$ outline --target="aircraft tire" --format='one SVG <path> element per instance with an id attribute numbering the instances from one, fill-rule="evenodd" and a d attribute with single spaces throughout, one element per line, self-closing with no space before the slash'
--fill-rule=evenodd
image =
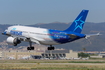
<path id="1" fill-rule="evenodd" d="M 52 50 L 56 49 L 54 48 L 56 47 L 52 47 Z"/>
<path id="2" fill-rule="evenodd" d="M 27 50 L 34 50 L 34 47 L 27 47 Z"/>
<path id="3" fill-rule="evenodd" d="M 34 47 L 30 47 L 32 51 L 33 49 L 34 51 Z"/>
<path id="4" fill-rule="evenodd" d="M 31 48 L 29 47 L 27 47 L 27 50 L 31 50 Z"/>
<path id="5" fill-rule="evenodd" d="M 54 50 L 56 48 L 52 47 L 48 47 L 47 50 Z"/>

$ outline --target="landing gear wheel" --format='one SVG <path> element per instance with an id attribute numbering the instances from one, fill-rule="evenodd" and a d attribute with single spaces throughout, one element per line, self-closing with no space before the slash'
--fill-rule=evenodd
<path id="1" fill-rule="evenodd" d="M 49 48 L 48 46 L 47 50 L 51 50 L 50 46 Z"/>
<path id="2" fill-rule="evenodd" d="M 52 47 L 52 50 L 56 49 L 54 48 L 56 47 Z"/>
<path id="3" fill-rule="evenodd" d="M 34 47 L 27 47 L 27 50 L 34 50 Z"/>
<path id="4" fill-rule="evenodd" d="M 55 48 L 51 46 L 52 47 L 48 47 L 47 50 L 54 50 Z"/>
<path id="5" fill-rule="evenodd" d="M 31 48 L 29 47 L 27 47 L 27 50 L 31 50 Z"/>
<path id="6" fill-rule="evenodd" d="M 31 50 L 34 50 L 34 47 L 31 47 Z"/>

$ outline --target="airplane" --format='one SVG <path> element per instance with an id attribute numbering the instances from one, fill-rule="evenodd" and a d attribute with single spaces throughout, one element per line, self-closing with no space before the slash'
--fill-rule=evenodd
<path id="1" fill-rule="evenodd" d="M 47 45 L 51 45 L 46 49 L 50 50 L 54 50 L 55 48 L 53 45 L 63 44 L 77 40 L 83 38 L 87 38 L 87 37 L 100 35 L 99 33 L 95 34 L 82 34 L 81 32 L 83 28 L 87 15 L 89 10 L 82 10 L 80 13 L 70 26 L 66 29 L 62 31 L 60 30 L 47 29 L 43 28 L 32 27 L 26 26 L 16 25 L 8 27 L 2 34 L 5 35 L 9 36 L 6 41 L 7 41 L 7 43 L 11 44 L 15 46 L 16 46 L 22 42 L 23 41 L 29 42 L 29 45 L 31 46 L 27 47 L 27 50 L 34 50 L 34 46 L 33 48 L 32 43 Z"/>

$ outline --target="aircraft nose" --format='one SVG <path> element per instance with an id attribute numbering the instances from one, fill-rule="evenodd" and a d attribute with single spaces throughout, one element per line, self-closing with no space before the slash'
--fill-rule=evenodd
<path id="1" fill-rule="evenodd" d="M 7 33 L 7 29 L 1 34 L 6 35 Z"/>
<path id="2" fill-rule="evenodd" d="M 1 34 L 6 35 L 6 31 L 5 31 Z"/>

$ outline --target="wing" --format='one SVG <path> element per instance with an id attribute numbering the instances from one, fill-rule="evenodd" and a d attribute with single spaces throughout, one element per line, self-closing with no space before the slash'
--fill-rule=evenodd
<path id="1" fill-rule="evenodd" d="M 23 37 L 22 35 L 22 37 L 11 35 L 11 37 L 19 39 L 20 41 L 24 41 L 29 42 L 29 39 L 27 37 Z M 38 39 L 34 37 L 30 37 L 30 40 L 35 43 L 38 44 L 40 44 L 39 39 Z"/>

